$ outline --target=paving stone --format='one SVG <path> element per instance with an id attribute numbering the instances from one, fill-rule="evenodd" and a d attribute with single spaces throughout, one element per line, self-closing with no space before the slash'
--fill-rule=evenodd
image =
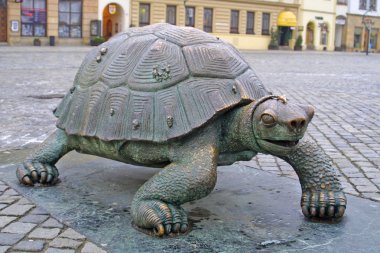
<path id="1" fill-rule="evenodd" d="M 100 248 L 94 244 L 90 242 L 87 242 L 81 251 L 81 253 L 106 253 L 108 252 Z"/>
<path id="2" fill-rule="evenodd" d="M 56 228 L 48 229 L 50 228 L 36 228 L 35 230 L 31 232 L 28 236 L 29 238 L 42 239 L 52 239 L 56 237 L 60 233 L 60 229 Z"/>
<path id="3" fill-rule="evenodd" d="M 0 246 L 0 253 L 4 253 L 11 247 L 8 246 Z"/>
<path id="4" fill-rule="evenodd" d="M 77 232 L 70 228 L 69 228 L 63 232 L 59 237 L 62 237 L 71 239 L 80 240 L 85 239 L 85 236 L 80 234 L 80 233 Z"/>
<path id="5" fill-rule="evenodd" d="M 360 186 L 356 186 L 357 190 L 362 193 L 367 192 L 373 192 L 371 193 L 379 192 L 379 188 L 378 190 L 377 187 L 371 184 L 371 185 Z"/>
<path id="6" fill-rule="evenodd" d="M 42 251 L 44 247 L 45 241 L 39 240 L 30 240 L 26 241 L 21 241 L 16 245 L 12 248 L 15 250 L 17 250 L 21 251 L 21 250 L 33 252 L 40 252 Z"/>
<path id="7" fill-rule="evenodd" d="M 8 206 L 7 204 L 0 204 L 0 210 L 1 210 Z"/>
<path id="8" fill-rule="evenodd" d="M 47 253 L 75 253 L 75 250 L 67 249 L 50 248 L 49 249 L 48 247 L 47 251 L 44 252 Z M 93 253 L 95 253 L 94 251 Z"/>
<path id="9" fill-rule="evenodd" d="M 54 240 L 50 242 L 49 246 L 51 247 L 60 248 L 66 248 L 75 249 L 79 248 L 79 246 L 84 242 L 71 239 L 65 238 L 55 238 Z"/>
<path id="10" fill-rule="evenodd" d="M 30 214 L 28 215 L 27 215 L 23 217 L 18 221 L 22 222 L 26 222 L 38 224 L 43 222 L 47 219 L 48 219 L 49 216 L 47 215 L 36 215 Z"/>
<path id="11" fill-rule="evenodd" d="M 0 216 L 0 229 L 4 227 L 16 219 L 17 219 L 17 217 L 9 216 Z"/>
<path id="12" fill-rule="evenodd" d="M 23 205 L 28 204 L 32 204 L 29 200 L 25 198 L 21 198 L 16 204 Z"/>
<path id="13" fill-rule="evenodd" d="M 50 228 L 63 228 L 64 226 L 63 224 L 59 222 L 55 219 L 53 218 L 49 218 L 48 220 L 41 224 L 41 227 Z"/>
<path id="14" fill-rule="evenodd" d="M 11 204 L 15 202 L 21 198 L 21 196 L 11 196 L 13 197 L 5 196 L 0 196 L 0 204 Z"/>
<path id="15" fill-rule="evenodd" d="M 37 207 L 33 209 L 30 213 L 30 214 L 41 215 L 49 215 L 49 212 L 48 212 L 44 209 L 40 207 Z"/>
<path id="16" fill-rule="evenodd" d="M 12 215 L 19 216 L 23 215 L 28 212 L 28 211 L 34 207 L 34 205 L 22 205 L 14 204 L 0 211 L 0 215 Z"/>
<path id="17" fill-rule="evenodd" d="M 5 191 L 4 190 L 3 196 L 20 196 L 20 194 L 14 190 L 10 188 L 11 189 L 9 189 Z"/>
<path id="18" fill-rule="evenodd" d="M 0 232 L 0 244 L 1 246 L 8 245 L 13 245 L 22 239 L 25 236 L 22 234 L 13 234 Z"/>
<path id="19" fill-rule="evenodd" d="M 15 222 L 10 224 L 1 230 L 1 232 L 10 233 L 21 234 L 25 234 L 30 232 L 36 225 L 36 224 L 31 223 Z"/>
<path id="20" fill-rule="evenodd" d="M 10 187 L 6 185 L 0 185 L 0 192 L 2 192 L 6 190 L 6 189 Z"/>

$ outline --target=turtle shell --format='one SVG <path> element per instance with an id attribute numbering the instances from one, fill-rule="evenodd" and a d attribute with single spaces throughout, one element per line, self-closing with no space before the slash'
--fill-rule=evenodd
<path id="1" fill-rule="evenodd" d="M 233 46 L 209 34 L 190 27 L 179 27 L 166 24 L 157 24 L 140 28 L 131 28 L 90 51 L 84 60 L 75 78 L 73 86 L 58 106 L 55 114 L 58 118 L 57 127 L 66 131 L 67 134 L 94 137 L 107 141 L 116 140 L 131 140 L 161 142 L 180 137 L 206 124 L 211 120 L 236 106 L 247 103 L 269 94 L 250 67 Z"/>

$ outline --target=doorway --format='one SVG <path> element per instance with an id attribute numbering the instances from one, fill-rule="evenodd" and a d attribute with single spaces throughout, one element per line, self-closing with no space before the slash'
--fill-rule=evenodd
<path id="1" fill-rule="evenodd" d="M 315 49 L 314 42 L 314 33 L 315 27 L 313 22 L 309 22 L 307 25 L 306 39 L 306 43 L 307 49 Z"/>
<path id="2" fill-rule="evenodd" d="M 114 3 L 110 3 L 104 8 L 103 13 L 103 30 L 102 34 L 105 39 L 107 40 L 109 39 L 116 34 L 122 31 L 123 27 L 120 25 L 124 23 L 124 12 L 123 8 L 119 5 Z"/>
<path id="3" fill-rule="evenodd" d="M 7 42 L 7 22 L 8 24 L 7 17 L 7 0 L 0 0 L 0 42 Z"/>
<path id="4" fill-rule="evenodd" d="M 279 28 L 279 45 L 282 46 L 289 46 L 289 41 L 292 37 L 292 32 L 291 27 L 287 27 L 284 26 L 280 27 Z"/>

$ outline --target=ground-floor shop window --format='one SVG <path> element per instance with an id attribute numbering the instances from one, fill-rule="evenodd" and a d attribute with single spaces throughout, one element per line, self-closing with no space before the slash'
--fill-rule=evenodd
<path id="1" fill-rule="evenodd" d="M 46 35 L 47 12 L 46 5 L 46 0 L 30 0 L 26 1 L 23 1 L 21 5 L 21 36 L 28 36 L 45 37 Z"/>
<path id="2" fill-rule="evenodd" d="M 206 32 L 210 32 L 211 34 L 212 30 L 213 14 L 213 9 L 211 8 L 205 8 L 204 11 L 204 26 L 203 30 Z"/>
<path id="3" fill-rule="evenodd" d="M 172 5 L 168 5 L 167 7 L 166 14 L 166 22 L 173 25 L 176 25 L 176 6 Z"/>
<path id="4" fill-rule="evenodd" d="M 270 13 L 263 13 L 262 16 L 262 35 L 269 35 L 270 33 Z"/>
<path id="5" fill-rule="evenodd" d="M 378 29 L 373 29 L 371 30 L 370 39 L 370 49 L 377 49 L 377 45 L 378 33 Z"/>
<path id="6" fill-rule="evenodd" d="M 254 34 L 254 16 L 255 18 L 254 12 L 247 12 L 247 19 L 246 34 Z"/>
<path id="7" fill-rule="evenodd" d="M 195 8 L 193 7 L 186 7 L 186 12 L 185 10 L 186 15 L 185 20 L 185 26 L 189 26 L 194 27 L 195 25 Z"/>
<path id="8" fill-rule="evenodd" d="M 354 34 L 354 48 L 360 48 L 361 46 L 361 38 L 362 28 L 360 27 L 355 27 Z"/>
<path id="9" fill-rule="evenodd" d="M 145 26 L 150 24 L 150 4 L 142 3 L 140 3 L 139 12 L 139 25 L 140 27 Z"/>
<path id="10" fill-rule="evenodd" d="M 59 37 L 65 37 L 78 38 L 82 37 L 82 0 L 59 0 Z"/>
<path id="11" fill-rule="evenodd" d="M 231 14 L 230 27 L 230 33 L 239 33 L 239 11 L 237 10 L 231 10 Z"/>
<path id="12" fill-rule="evenodd" d="M 320 44 L 323 45 L 327 45 L 328 41 L 328 28 L 327 24 L 322 24 L 321 27 L 321 39 Z"/>

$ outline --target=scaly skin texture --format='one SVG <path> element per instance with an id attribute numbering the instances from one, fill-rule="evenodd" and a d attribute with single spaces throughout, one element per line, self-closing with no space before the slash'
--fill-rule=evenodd
<path id="1" fill-rule="evenodd" d="M 165 168 L 144 184 L 137 192 L 132 202 L 132 216 L 134 224 L 141 228 L 152 229 L 159 236 L 172 233 L 186 232 L 188 228 L 187 214 L 180 206 L 184 203 L 206 197 L 213 189 L 216 182 L 216 165 L 227 165 L 239 160 L 249 160 L 259 152 L 274 155 L 282 158 L 292 165 L 299 177 L 303 192 L 301 201 L 302 211 L 306 217 L 342 217 L 347 202 L 330 161 L 326 155 L 316 144 L 301 140 L 315 111 L 309 106 L 304 106 L 287 103 L 284 98 L 271 96 L 230 111 L 189 134 L 178 139 L 160 143 L 151 142 L 118 140 L 114 141 L 106 141 L 93 137 L 70 135 L 59 129 L 45 141 L 39 150 L 25 161 L 17 170 L 17 175 L 21 183 L 28 185 L 39 183 L 47 185 L 57 183 L 58 171 L 54 165 L 62 156 L 71 150 L 108 158 L 131 164 Z"/>
<path id="2" fill-rule="evenodd" d="M 342 217 L 346 207 L 346 198 L 344 194 L 340 183 L 336 175 L 330 159 L 321 148 L 312 142 L 303 140 L 299 143 L 297 148 L 287 156 L 282 158 L 290 164 L 296 172 L 299 178 L 302 190 L 301 206 L 303 213 L 306 217 Z"/>
<path id="3" fill-rule="evenodd" d="M 68 137 L 64 131 L 59 129 L 46 139 L 36 152 L 30 156 L 24 161 L 23 166 L 21 166 L 17 169 L 16 174 L 20 181 L 27 185 L 33 185 L 36 183 L 46 184 L 47 185 L 56 183 L 58 179 L 59 173 L 56 167 L 54 166 L 57 161 L 68 152 L 72 149 L 68 145 Z"/>

